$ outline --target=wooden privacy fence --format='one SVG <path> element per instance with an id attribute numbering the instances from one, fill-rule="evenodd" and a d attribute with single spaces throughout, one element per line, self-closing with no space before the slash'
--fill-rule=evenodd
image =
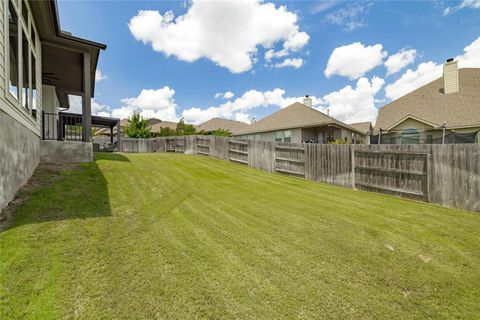
<path id="1" fill-rule="evenodd" d="M 401 196 L 434 203 L 449 207 L 480 211 L 480 144 L 416 145 L 337 145 L 278 143 L 267 141 L 257 141 L 211 136 L 187 136 L 183 137 L 165 137 L 149 139 L 122 139 L 122 148 L 123 152 L 175 152 L 208 156 L 237 163 L 268 172 L 295 176 L 350 188 L 356 188 Z"/>

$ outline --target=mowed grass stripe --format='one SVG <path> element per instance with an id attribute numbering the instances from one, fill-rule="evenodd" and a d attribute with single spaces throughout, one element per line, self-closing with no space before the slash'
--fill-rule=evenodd
<path id="1" fill-rule="evenodd" d="M 28 200 L 15 209 L 15 219 L 10 228 L 0 234 L 2 254 L 0 258 L 0 308 L 2 318 L 93 318 L 97 319 L 130 318 L 474 318 L 479 314 L 480 285 L 479 215 L 373 193 L 352 190 L 259 171 L 240 165 L 205 157 L 176 154 L 98 154 L 95 163 L 54 173 L 36 172 L 55 179 L 54 183 L 27 191 Z"/>

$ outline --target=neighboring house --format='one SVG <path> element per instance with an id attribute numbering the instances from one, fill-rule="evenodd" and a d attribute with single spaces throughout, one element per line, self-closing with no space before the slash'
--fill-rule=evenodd
<path id="1" fill-rule="evenodd" d="M 359 141 L 365 139 L 365 133 L 348 125 L 313 108 L 304 104 L 297 102 L 274 113 L 252 124 L 243 130 L 237 132 L 234 136 L 244 139 L 249 139 L 269 141 L 299 143 L 304 142 L 327 143 L 337 140 L 342 140 L 348 143 L 359 143 Z"/>
<path id="2" fill-rule="evenodd" d="M 443 76 L 411 92 L 388 104 L 380 109 L 375 127 L 375 135 L 372 139 L 372 143 L 378 143 L 378 137 L 381 136 L 380 143 L 401 144 L 430 143 L 470 143 L 479 142 L 480 120 L 480 68 L 470 68 L 458 69 L 458 63 L 450 58 L 444 65 L 444 71 Z"/>
<path id="3" fill-rule="evenodd" d="M 168 128 L 173 130 L 177 130 L 176 129 L 178 123 L 177 122 L 163 121 L 158 122 L 158 123 L 151 125 L 150 130 L 152 134 L 156 135 L 160 134 L 161 128 Z"/>
<path id="4" fill-rule="evenodd" d="M 365 134 L 365 138 L 359 137 L 359 143 L 368 144 L 370 143 L 370 134 L 374 133 L 373 132 L 373 127 L 371 122 L 360 122 L 358 123 L 352 123 L 348 125 L 351 126 L 351 127 L 360 131 Z"/>
<path id="5" fill-rule="evenodd" d="M 91 98 L 94 94 L 96 68 L 100 50 L 105 49 L 105 45 L 76 37 L 61 30 L 56 1 L 11 1 L 1 0 L 0 6 L 0 210 L 12 199 L 18 188 L 28 180 L 45 153 L 51 152 L 53 147 L 66 141 L 41 141 L 42 138 L 47 139 L 65 140 L 75 134 L 79 141 L 73 147 L 69 145 L 70 154 L 80 150 L 92 150 L 91 135 L 92 122 L 102 119 L 91 117 Z M 59 108 L 69 109 L 68 94 L 82 96 L 82 114 L 71 116 L 59 113 Z"/>
<path id="6" fill-rule="evenodd" d="M 243 130 L 245 130 L 250 126 L 243 122 L 232 120 L 225 119 L 221 118 L 213 118 L 197 126 L 197 131 L 204 131 L 207 135 L 217 130 L 222 129 L 227 130 L 233 135 Z"/>

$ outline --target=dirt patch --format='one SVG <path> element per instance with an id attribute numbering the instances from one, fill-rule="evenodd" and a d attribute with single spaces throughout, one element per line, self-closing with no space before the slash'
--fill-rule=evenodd
<path id="1" fill-rule="evenodd" d="M 0 232 L 6 229 L 13 219 L 15 210 L 25 202 L 37 190 L 43 187 L 54 184 L 66 174 L 72 171 L 81 169 L 80 168 L 79 164 L 71 163 L 62 164 L 46 163 L 42 163 L 36 168 L 34 173 L 27 183 L 18 190 L 13 200 L 9 203 L 7 207 L 0 211 Z"/>

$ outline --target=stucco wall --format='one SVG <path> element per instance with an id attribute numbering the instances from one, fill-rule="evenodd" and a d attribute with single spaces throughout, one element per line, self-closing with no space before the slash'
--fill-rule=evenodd
<path id="1" fill-rule="evenodd" d="M 6 206 L 13 198 L 18 189 L 30 178 L 39 162 L 40 158 L 40 138 L 33 132 L 8 115 L 4 112 L 0 110 L 0 210 Z"/>
<path id="2" fill-rule="evenodd" d="M 41 141 L 40 154 L 40 162 L 60 163 L 81 162 L 93 162 L 93 144 L 88 142 L 66 141 L 58 141 L 47 140 Z"/>

